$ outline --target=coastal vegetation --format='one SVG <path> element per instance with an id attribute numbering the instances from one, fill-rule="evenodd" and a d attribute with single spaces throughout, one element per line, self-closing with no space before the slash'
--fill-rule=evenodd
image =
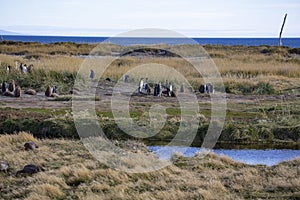
<path id="1" fill-rule="evenodd" d="M 110 77 L 114 80 L 118 80 L 129 70 L 135 66 L 152 62 L 172 67 L 186 77 L 196 91 L 198 90 L 199 84 L 204 83 L 203 79 L 191 66 L 191 64 L 180 58 L 174 57 L 163 57 L 143 56 L 142 61 L 139 57 L 131 56 L 125 53 L 135 49 L 146 48 L 142 46 L 121 46 L 105 43 L 99 45 L 91 44 L 61 43 L 46 44 L 3 41 L 0 43 L 1 79 L 5 79 L 16 78 L 11 75 L 7 77 L 5 67 L 9 65 L 15 67 L 16 63 L 25 63 L 34 65 L 35 73 L 28 77 L 28 79 L 34 79 L 32 87 L 39 90 L 49 84 L 50 80 L 55 83 L 62 79 L 66 82 L 58 85 L 70 84 L 66 87 L 72 85 L 75 76 L 85 59 L 95 56 L 104 60 L 106 55 L 110 61 L 114 57 L 115 57 L 109 68 L 105 72 L 102 78 Z M 300 76 L 299 65 L 300 67 L 299 49 L 286 47 L 263 46 L 251 47 L 235 46 L 203 45 L 204 48 L 213 60 L 216 65 L 224 83 L 227 93 L 242 94 L 276 94 L 288 92 L 292 89 L 300 87 L 298 80 Z M 171 52 L 183 52 L 187 56 L 193 56 L 193 51 L 199 50 L 195 46 L 191 45 L 176 45 L 172 46 L 162 45 L 153 46 L 153 48 L 164 49 Z M 63 87 L 60 92 L 66 92 Z M 125 54 L 127 56 L 116 57 Z M 29 86 L 25 82 L 25 87 Z M 88 74 L 89 69 L 86 69 Z M 17 79 L 17 82 L 22 80 Z"/>
<path id="2" fill-rule="evenodd" d="M 69 93 L 73 88 L 74 82 L 78 76 L 77 72 L 85 59 L 100 58 L 100 62 L 108 62 L 104 59 L 113 60 L 113 61 L 100 79 L 102 83 L 106 77 L 110 77 L 114 83 L 135 66 L 150 63 L 156 63 L 172 67 L 186 77 L 196 92 L 204 80 L 196 70 L 192 68 L 190 63 L 171 54 L 167 56 L 155 56 L 156 50 L 152 52 L 151 48 L 141 51 L 144 59 L 125 52 L 131 52 L 135 49 L 141 49 L 145 47 L 121 46 L 110 44 L 101 44 L 97 46 L 93 44 L 59 43 L 47 44 L 3 41 L 0 45 L 0 59 L 1 63 L 0 74 L 1 81 L 8 81 L 12 79 L 24 89 L 31 88 L 43 93 L 48 85 L 56 85 L 58 93 L 63 95 L 55 99 L 46 101 L 69 102 L 67 106 L 54 109 L 50 107 L 38 108 L 15 108 L 11 103 L 1 109 L 0 133 L 9 133 L 21 131 L 29 131 L 37 137 L 42 137 L 41 132 L 46 126 L 49 130 L 46 137 L 78 138 L 70 109 L 72 97 Z M 226 93 L 234 100 L 228 101 L 226 121 L 218 143 L 266 143 L 270 144 L 288 142 L 288 145 L 299 145 L 300 134 L 298 122 L 300 110 L 299 103 L 300 85 L 299 81 L 300 75 L 300 62 L 298 49 L 285 47 L 261 46 L 254 47 L 236 46 L 204 45 L 204 47 L 217 66 L 224 83 Z M 177 103 L 162 100 L 162 104 L 166 105 L 169 120 L 160 133 L 144 142 L 168 142 L 173 138 L 180 123 L 180 108 Z M 124 134 L 114 121 L 112 113 L 100 106 L 97 110 L 97 116 L 109 138 L 128 139 L 128 135 Z M 198 132 L 194 141 L 193 145 L 197 146 L 201 145 L 209 124 L 211 109 L 210 103 L 200 102 L 205 96 L 197 94 L 201 111 Z M 145 112 L 150 108 L 152 100 L 149 96 L 147 102 L 132 102 L 131 115 L 137 122 Z M 183 52 L 191 57 L 196 47 L 192 45 L 176 45 L 172 46 L 160 44 L 152 48 L 161 49 L 172 52 Z M 32 73 L 23 74 L 19 73 L 17 63 L 33 64 L 34 67 Z M 168 74 L 153 70 L 153 74 L 146 74 L 150 77 L 158 77 Z M 12 73 L 7 73 L 6 69 L 8 65 L 12 66 Z M 92 97 L 81 97 L 87 101 Z M 97 101 L 101 100 L 101 95 L 96 97 Z M 84 69 L 88 74 L 90 69 Z M 86 81 L 83 76 L 81 81 Z"/>
<path id="3" fill-rule="evenodd" d="M 298 199 L 300 195 L 299 169 L 300 159 L 280 163 L 275 166 L 269 167 L 262 165 L 252 166 L 237 162 L 225 156 L 218 156 L 212 153 L 202 158 L 200 154 L 191 158 L 187 158 L 180 155 L 174 155 L 172 159 L 174 164 L 154 172 L 146 173 L 128 173 L 111 169 L 97 161 L 78 140 L 47 139 L 40 140 L 25 132 L 13 135 L 0 135 L 0 154 L 1 158 L 7 160 L 10 164 L 9 172 L 0 172 L 0 199 L 26 199 L 30 200 L 41 199 L 221 199 L 258 199 L 263 198 L 286 199 Z M 46 170 L 30 176 L 16 176 L 15 173 L 29 162 L 42 166 Z M 26 141 L 33 141 L 40 146 L 35 152 L 21 150 Z M 123 143 L 124 148 L 132 151 L 132 143 Z M 145 146 L 140 150 L 147 151 Z"/>
<path id="4" fill-rule="evenodd" d="M 145 139 L 137 138 L 127 134 L 117 125 L 112 111 L 107 107 L 112 90 L 118 80 L 126 73 L 136 66 L 152 63 L 171 67 L 188 79 L 198 100 L 199 110 L 196 117 L 199 122 L 192 146 L 201 146 L 210 122 L 212 109 L 209 94 L 202 94 L 198 92 L 199 85 L 204 83 L 203 77 L 185 60 L 171 53 L 166 56 L 157 56 L 161 49 L 171 52 L 184 52 L 186 56 L 193 57 L 194 45 L 157 45 L 155 51 L 144 47 L 120 46 L 112 44 L 102 44 L 98 47 L 94 44 L 59 43 L 47 44 L 4 41 L 0 43 L 0 81 L 13 81 L 23 89 L 34 89 L 39 93 L 33 97 L 24 95 L 19 98 L 0 96 L 0 161 L 9 162 L 9 169 L 0 171 L 0 199 L 184 199 L 300 199 L 299 159 L 283 162 L 271 167 L 263 165 L 249 165 L 237 162 L 227 157 L 210 153 L 204 157 L 200 154 L 190 159 L 177 154 L 172 157 L 173 165 L 150 173 L 128 173 L 112 169 L 95 159 L 88 151 L 81 142 L 74 123 L 72 107 L 72 101 L 95 101 L 96 116 L 107 138 L 131 152 L 140 151 L 150 153 L 145 145 L 161 145 L 169 143 L 175 137 L 181 122 L 181 108 L 175 97 L 158 97 L 142 95 L 132 95 L 130 102 L 130 116 L 133 121 L 141 125 L 147 124 L 150 118 L 148 112 L 154 104 L 160 104 L 166 108 L 167 121 L 158 134 Z M 234 46 L 205 45 L 204 48 L 217 66 L 225 87 L 227 103 L 226 117 L 224 127 L 216 145 L 219 148 L 235 147 L 280 148 L 299 149 L 300 143 L 300 81 L 300 51 L 296 48 L 265 46 L 252 47 Z M 100 64 L 112 62 L 99 79 L 96 86 L 98 93 L 94 96 L 83 96 L 73 99 L 71 92 L 77 91 L 73 86 L 76 79 L 84 83 L 88 83 L 90 69 L 95 69 L 96 77 L 100 72 L 91 64 L 79 76 L 77 72 L 86 60 Z M 46 170 L 37 174 L 20 176 L 15 173 L 29 163 L 41 166 Z M 173 75 L 167 71 L 155 71 L 146 75 L 154 82 L 161 81 Z M 45 88 L 56 84 L 59 97 L 53 98 L 44 96 Z M 29 73 L 19 73 L 18 68 L 20 63 L 33 64 L 33 71 Z M 30 151 L 24 151 L 24 142 L 34 141 L 40 148 Z M 130 81 L 138 83 L 138 77 L 130 77 Z M 12 72 L 7 72 L 7 66 L 11 66 Z M 219 88 L 218 82 L 215 87 L 217 93 Z M 105 81 L 108 76 L 112 81 Z"/>
<path id="5" fill-rule="evenodd" d="M 257 144 L 281 146 L 287 148 L 297 148 L 300 144 L 299 111 L 300 113 L 299 100 L 261 100 L 257 99 L 247 103 L 228 103 L 226 118 L 223 130 L 218 142 L 219 146 L 230 144 L 245 144 L 243 145 Z M 60 138 L 79 139 L 72 116 L 72 113 L 69 107 L 61 108 L 8 108 L 6 107 L 1 109 L 0 134 L 23 131 L 31 132 L 36 138 Z M 168 121 L 160 132 L 154 136 L 143 140 L 147 144 L 167 144 L 174 138 L 181 121 L 180 113 L 180 109 L 176 103 L 166 103 L 163 105 L 167 107 Z M 106 136 L 111 139 L 125 140 L 134 138 L 121 130 L 115 122 L 111 111 L 106 111 L 105 108 L 98 107 L 96 113 L 102 128 Z M 209 125 L 211 112 L 210 105 L 206 103 L 199 103 L 200 110 L 198 131 L 194 139 L 193 146 L 201 146 Z M 130 111 L 132 119 L 137 122 L 148 121 L 144 114 L 150 107 L 152 103 L 142 102 L 131 103 L 131 107 Z"/>

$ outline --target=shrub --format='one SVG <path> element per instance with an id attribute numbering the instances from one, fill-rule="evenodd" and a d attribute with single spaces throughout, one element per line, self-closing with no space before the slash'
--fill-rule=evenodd
<path id="1" fill-rule="evenodd" d="M 79 137 L 76 130 L 74 122 L 70 119 L 62 119 L 59 118 L 55 119 L 50 119 L 42 121 L 35 119 L 9 119 L 0 122 L 0 134 L 11 133 L 22 131 L 26 131 L 31 133 L 36 137 L 43 137 L 45 136 L 51 138 L 57 138 L 61 137 L 68 138 L 79 138 Z M 44 135 L 42 135 L 42 131 L 45 127 L 47 130 Z"/>
<path id="2" fill-rule="evenodd" d="M 291 48 L 293 49 L 289 49 L 288 52 L 291 54 L 300 54 L 300 48 Z"/>
<path id="3" fill-rule="evenodd" d="M 225 91 L 228 93 L 241 94 L 249 94 L 253 93 L 253 92 L 255 89 L 255 85 L 251 83 L 247 82 L 238 83 L 234 82 L 229 82 L 231 83 L 225 83 L 224 85 L 225 87 Z"/>
<path id="4" fill-rule="evenodd" d="M 259 95 L 266 94 L 273 94 L 276 92 L 272 85 L 270 83 L 264 82 L 260 82 L 257 84 L 256 85 L 252 83 L 248 82 L 237 82 L 239 83 L 233 82 L 228 82 L 224 84 L 226 93 L 241 94 L 261 94 Z"/>
<path id="5" fill-rule="evenodd" d="M 263 82 L 259 82 L 256 87 L 256 93 L 259 94 L 273 94 L 275 93 L 275 89 L 273 87 L 270 83 Z"/>

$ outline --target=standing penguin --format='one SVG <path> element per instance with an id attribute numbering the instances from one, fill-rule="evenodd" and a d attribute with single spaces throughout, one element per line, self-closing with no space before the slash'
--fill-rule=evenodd
<path id="1" fill-rule="evenodd" d="M 129 75 L 125 74 L 123 78 L 125 80 L 123 81 L 127 83 L 129 78 Z"/>
<path id="2" fill-rule="evenodd" d="M 2 83 L 2 88 L 1 86 L 2 90 L 1 88 L 2 93 L 6 92 L 7 83 L 4 81 Z"/>
<path id="3" fill-rule="evenodd" d="M 21 63 L 19 67 L 19 73 L 23 73 L 23 63 Z"/>
<path id="4" fill-rule="evenodd" d="M 169 84 L 169 89 L 168 96 L 172 96 L 171 95 L 173 91 L 173 88 L 171 82 Z"/>
<path id="5" fill-rule="evenodd" d="M 52 90 L 50 86 L 47 86 L 45 93 L 46 98 L 47 97 L 50 97 L 52 94 Z"/>
<path id="6" fill-rule="evenodd" d="M 162 89 L 161 82 L 160 83 L 159 81 L 157 90 L 158 92 L 158 96 L 161 97 L 162 93 Z"/>
<path id="7" fill-rule="evenodd" d="M 91 80 L 93 80 L 95 75 L 94 71 L 91 69 L 90 72 L 90 76 Z"/>
<path id="8" fill-rule="evenodd" d="M 28 73 L 30 73 L 30 75 L 33 71 L 33 64 L 30 64 L 27 69 Z"/>
<path id="9" fill-rule="evenodd" d="M 142 94 L 142 90 L 144 85 L 143 78 L 141 78 L 139 84 L 139 93 Z"/>
<path id="10" fill-rule="evenodd" d="M 184 93 L 184 85 L 183 83 L 180 87 L 180 92 L 183 93 Z"/>
<path id="11" fill-rule="evenodd" d="M 214 88 L 213 84 L 209 83 L 207 85 L 207 90 L 208 92 L 206 93 L 210 93 L 214 94 Z"/>
<path id="12" fill-rule="evenodd" d="M 165 85 L 167 96 L 170 96 L 170 85 L 167 79 Z"/>
<path id="13" fill-rule="evenodd" d="M 11 66 L 9 66 L 11 65 L 7 66 L 7 73 L 10 74 L 11 72 Z"/>
<path id="14" fill-rule="evenodd" d="M 155 84 L 154 91 L 154 96 L 158 96 L 158 84 Z"/>
<path id="15" fill-rule="evenodd" d="M 200 93 L 205 93 L 205 85 L 200 85 L 199 90 Z"/>
<path id="16" fill-rule="evenodd" d="M 25 63 L 22 69 L 22 74 L 26 74 L 27 72 L 27 65 Z"/>
<path id="17" fill-rule="evenodd" d="M 54 84 L 51 89 L 52 93 L 56 93 L 56 86 Z"/>
<path id="18" fill-rule="evenodd" d="M 146 78 L 144 85 L 145 90 L 147 95 L 151 94 L 150 93 L 150 88 L 148 82 L 148 78 Z"/>

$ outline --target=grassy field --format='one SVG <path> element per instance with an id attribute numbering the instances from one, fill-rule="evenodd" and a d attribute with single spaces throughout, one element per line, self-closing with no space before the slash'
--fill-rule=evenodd
<path id="1" fill-rule="evenodd" d="M 233 96 L 235 99 L 229 100 L 227 104 L 227 110 L 225 122 L 222 133 L 218 141 L 220 145 L 226 143 L 247 145 L 252 144 L 276 145 L 287 148 L 294 148 L 300 145 L 300 137 L 299 116 L 300 110 L 299 103 L 299 99 L 281 99 L 281 96 L 275 96 L 280 99 L 271 99 L 274 97 L 268 97 L 252 96 L 247 99 Z M 31 132 L 35 137 L 43 138 L 42 131 L 44 127 L 48 129 L 46 137 L 51 138 L 65 138 L 78 139 L 78 135 L 73 120 L 71 107 L 67 105 L 61 108 L 52 108 L 46 105 L 53 102 L 59 105 L 63 105 L 65 101 L 69 102 L 69 99 L 65 97 L 60 97 L 54 101 L 46 101 L 44 108 L 39 107 L 31 108 L 30 105 L 25 108 L 13 108 L 13 102 L 7 102 L 2 105 L 0 117 L 0 133 L 9 133 L 21 131 L 26 131 Z M 152 137 L 144 140 L 147 144 L 162 144 L 167 143 L 174 138 L 180 125 L 181 119 L 181 111 L 177 102 L 160 102 L 160 104 L 166 107 L 166 113 L 168 116 L 168 120 L 159 133 Z M 96 106 L 96 114 L 106 136 L 112 139 L 124 140 L 125 139 L 134 139 L 119 128 L 111 111 L 104 104 L 105 102 L 99 101 L 100 106 Z M 194 146 L 201 146 L 210 122 L 211 112 L 210 104 L 206 102 L 199 102 L 200 111 L 197 117 L 199 118 L 199 127 L 193 143 Z M 130 108 L 130 117 L 138 124 L 143 124 L 149 121 L 148 111 L 154 102 L 140 102 L 132 101 Z"/>
<path id="2" fill-rule="evenodd" d="M 252 166 L 236 162 L 227 157 L 219 157 L 212 153 L 203 158 L 199 155 L 192 158 L 187 158 L 177 155 L 172 158 L 174 164 L 156 172 L 131 174 L 112 169 L 94 159 L 80 141 L 73 121 L 71 105 L 72 97 L 69 93 L 73 88 L 76 77 L 83 83 L 88 83 L 89 69 L 95 69 L 97 79 L 103 73 L 97 87 L 103 89 L 95 97 L 84 96 L 76 101 L 95 100 L 97 117 L 106 136 L 129 151 L 147 151 L 145 144 L 157 145 L 167 143 L 175 137 L 181 120 L 180 106 L 176 98 L 145 96 L 132 96 L 130 104 L 130 115 L 134 122 L 141 124 L 149 121 L 148 112 L 152 105 L 160 104 L 166 107 L 167 122 L 158 134 L 150 138 L 136 140 L 122 131 L 117 125 L 111 111 L 108 107 L 112 89 L 123 75 L 130 72 L 130 81 L 138 83 L 140 76 L 148 77 L 151 84 L 168 79 L 178 88 L 184 79 L 177 72 L 187 79 L 196 92 L 205 79 L 187 61 L 178 57 L 148 56 L 151 52 L 147 52 L 141 56 L 116 56 L 138 49 L 145 49 L 145 47 L 127 47 L 110 44 L 103 44 L 97 47 L 93 44 L 58 43 L 48 44 L 13 42 L 5 41 L 0 43 L 0 82 L 13 79 L 23 89 L 32 88 L 38 91 L 39 95 L 17 98 L 0 96 L 0 160 L 8 161 L 10 165 L 8 172 L 0 171 L 0 199 L 217 199 L 300 199 L 299 167 L 300 160 L 289 161 L 270 167 L 260 165 Z M 290 148 L 299 149 L 300 143 L 300 81 L 300 50 L 286 47 L 260 46 L 256 47 L 204 45 L 204 48 L 213 60 L 205 64 L 206 70 L 215 63 L 222 78 L 227 94 L 227 108 L 225 124 L 216 146 L 223 147 L 237 145 L 244 147 L 255 145 L 259 148 L 263 145 L 269 148 Z M 200 146 L 206 134 L 211 116 L 210 95 L 195 92 L 199 102 L 200 111 L 196 116 L 199 121 L 197 134 L 192 145 Z M 181 54 L 191 58 L 203 50 L 191 45 L 168 46 L 162 44 L 154 47 Z M 35 164 L 43 166 L 46 170 L 37 174 L 26 176 L 16 176 L 16 172 L 27 164 Z M 56 85 L 60 96 L 54 99 L 44 97 L 44 90 L 49 85 Z M 34 68 L 32 73 L 22 74 L 17 71 L 19 63 L 33 64 Z M 23 144 L 29 141 L 35 141 L 40 147 L 33 151 L 24 151 Z M 12 65 L 12 73 L 8 74 L 5 68 Z M 220 89 L 220 82 L 216 82 L 216 90 Z M 79 77 L 76 72 L 84 66 Z M 108 77 L 112 78 L 112 82 L 104 81 Z M 140 69 L 135 72 L 138 65 L 147 71 Z M 194 59 L 195 63 L 203 61 Z M 105 69 L 106 64 L 111 64 Z"/>
<path id="3" fill-rule="evenodd" d="M 192 158 L 185 158 L 178 155 L 173 157 L 174 164 L 158 171 L 147 173 L 127 173 L 111 169 L 94 159 L 79 141 L 58 139 L 37 140 L 27 133 L 23 132 L 16 135 L 0 135 L 0 152 L 1 158 L 11 163 L 8 173 L 0 172 L 0 199 L 28 199 L 32 200 L 39 199 L 260 199 L 296 199 L 300 197 L 299 167 L 300 160 L 284 162 L 272 167 L 260 165 L 252 166 L 236 162 L 227 157 L 219 157 L 211 153 L 202 159 L 200 155 Z M 25 165 L 30 163 L 43 166 L 46 171 L 28 176 L 16 176 L 15 173 Z M 33 151 L 23 151 L 23 143 L 31 140 L 38 144 L 39 148 Z M 133 150 L 134 142 L 128 142 L 124 146 L 129 150 Z"/>
<path id="4" fill-rule="evenodd" d="M 242 96 L 232 96 L 237 99 L 232 102 L 228 102 L 227 117 L 220 141 L 239 143 L 276 143 L 287 140 L 290 144 L 299 142 L 299 128 L 298 124 L 299 118 L 300 70 L 299 50 L 286 47 L 278 47 L 262 46 L 254 47 L 205 45 L 204 48 L 216 64 L 224 83 L 226 92 L 229 94 Z M 127 47 L 110 44 L 102 44 L 98 46 L 91 44 L 59 43 L 52 44 L 0 42 L 0 59 L 1 63 L 0 78 L 7 81 L 14 79 L 23 89 L 32 88 L 42 93 L 48 85 L 56 85 L 58 93 L 62 95 L 67 95 L 72 88 L 77 75 L 77 71 L 81 66 L 85 66 L 82 73 L 82 80 L 87 81 L 89 69 L 94 69 L 97 75 L 103 72 L 102 80 L 109 76 L 114 83 L 125 74 L 130 72 L 132 76 L 130 80 L 138 83 L 139 77 L 146 75 L 153 82 L 171 80 L 178 89 L 183 79 L 171 70 L 174 69 L 187 79 L 196 91 L 204 79 L 187 61 L 177 57 L 169 57 L 147 56 L 147 52 L 142 58 L 130 55 L 117 57 L 111 54 L 120 54 L 144 47 Z M 44 113 L 39 113 L 39 117 L 32 119 L 23 117 L 27 115 L 36 117 L 35 110 L 30 110 L 29 114 L 20 114 L 12 119 L 3 117 L 1 123 L 0 133 L 8 133 L 16 131 L 29 131 L 37 137 L 43 127 L 53 127 L 51 137 L 55 136 L 73 138 L 78 138 L 71 118 L 58 115 L 53 116 L 48 109 L 44 109 Z M 168 113 L 172 119 L 153 140 L 168 140 L 172 139 L 180 121 L 180 109 L 177 104 L 163 102 L 168 108 Z M 109 136 L 118 138 L 125 134 L 115 125 L 111 113 L 100 106 L 97 112 L 99 119 Z M 203 102 L 200 105 L 202 118 L 196 139 L 197 147 L 205 135 L 210 117 L 210 105 Z M 157 45 L 152 48 L 159 48 L 185 55 L 189 57 L 204 50 L 192 45 L 181 45 L 175 46 Z M 138 120 L 142 115 L 152 104 L 133 102 L 131 115 Z M 21 74 L 15 69 L 16 61 L 34 65 L 34 71 L 30 74 Z M 20 111 L 3 109 L 4 116 L 10 115 L 15 116 L 17 112 L 24 113 Z M 71 96 L 60 96 L 56 101 L 67 102 L 71 100 Z M 13 72 L 7 75 L 6 68 L 8 64 L 12 66 Z M 58 111 L 62 113 L 70 112 L 68 107 Z M 101 67 L 112 62 L 106 70 Z M 141 66 L 138 71 L 133 71 L 137 66 Z M 102 116 L 109 117 L 103 121 Z M 93 57 L 82 57 L 89 54 Z M 242 94 L 250 96 L 244 98 Z M 202 97 L 198 95 L 200 102 Z M 97 99 L 102 100 L 100 95 Z M 170 66 L 164 69 L 163 66 Z"/>
<path id="5" fill-rule="evenodd" d="M 137 66 L 150 63 L 154 63 L 171 67 L 188 79 L 194 89 L 198 89 L 199 85 L 204 82 L 203 78 L 191 65 L 191 64 L 180 58 L 172 57 L 151 57 L 147 56 L 142 58 L 129 56 L 116 58 L 114 55 L 121 55 L 133 49 L 145 48 L 142 46 L 131 46 L 127 47 L 110 44 L 102 44 L 98 46 L 91 44 L 58 43 L 52 44 L 0 42 L 0 56 L 1 66 L 0 78 L 6 80 L 12 78 L 6 75 L 5 67 L 8 65 L 15 67 L 16 61 L 19 63 L 33 64 L 35 70 L 46 74 L 58 72 L 71 73 L 76 73 L 81 66 L 90 66 L 85 70 L 87 75 L 90 69 L 94 69 L 98 75 L 104 70 L 101 66 L 113 61 L 105 71 L 101 78 L 109 77 L 116 81 L 130 70 Z M 211 57 L 216 65 L 225 85 L 227 92 L 245 94 L 257 93 L 262 84 L 267 85 L 269 93 L 277 93 L 294 88 L 299 88 L 300 67 L 299 50 L 286 47 L 272 47 L 268 46 L 250 47 L 235 46 L 231 47 L 227 46 L 217 46 L 207 45 L 203 47 Z M 171 46 L 165 45 L 156 45 L 151 48 L 157 48 L 164 49 L 171 52 L 177 52 L 187 57 L 191 57 L 204 49 L 198 49 L 198 46 L 188 45 Z M 152 71 L 145 74 L 153 81 L 155 79 L 164 81 L 168 72 L 161 73 Z M 87 55 L 98 56 L 102 56 L 95 58 L 88 58 L 82 57 Z M 84 65 L 83 62 L 88 62 L 89 65 Z M 46 85 L 42 81 L 39 85 Z M 41 76 L 38 72 L 36 75 Z"/>

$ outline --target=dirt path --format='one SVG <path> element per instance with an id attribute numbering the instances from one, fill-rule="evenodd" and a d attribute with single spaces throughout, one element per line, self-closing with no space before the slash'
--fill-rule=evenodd
<path id="1" fill-rule="evenodd" d="M 72 100 L 66 101 L 56 101 L 52 98 L 45 97 L 43 93 L 39 93 L 33 96 L 24 94 L 20 98 L 8 97 L 0 96 L 0 107 L 23 108 L 43 108 L 48 109 L 55 108 L 53 109 L 64 108 L 71 108 L 72 104 Z M 240 95 L 226 94 L 226 103 L 254 103 L 261 102 L 290 100 L 291 101 L 299 99 L 299 97 L 292 95 L 288 96 L 284 95 Z M 133 103 L 176 103 L 178 102 L 177 98 L 171 97 L 155 97 L 152 95 L 140 95 L 136 94 L 131 96 L 130 101 Z M 196 94 L 199 103 L 210 103 L 211 99 L 209 95 L 200 94 Z M 107 94 L 100 94 L 100 103 L 95 102 L 97 106 L 104 102 L 109 103 L 111 100 L 111 95 L 106 93 Z"/>
<path id="2" fill-rule="evenodd" d="M 21 98 L 7 97 L 0 95 L 0 107 L 23 108 L 47 108 L 45 109 L 72 108 L 72 100 L 67 100 L 61 99 L 54 101 L 54 98 L 49 97 L 45 97 L 43 92 L 38 93 L 35 96 L 24 94 L 24 91 Z M 287 100 L 291 101 L 299 99 L 300 97 L 296 95 L 242 95 L 226 94 L 226 103 L 252 103 L 274 101 L 280 101 Z M 152 95 L 141 95 L 135 92 L 134 94 L 128 93 L 122 93 L 122 96 L 129 98 L 131 103 L 178 103 L 178 98 L 164 96 L 160 97 L 156 97 Z M 100 101 L 96 102 L 97 108 L 101 110 L 101 105 L 108 104 L 111 102 L 113 90 L 113 83 L 103 83 L 98 86 L 96 91 L 97 95 L 95 96 L 99 97 Z M 195 94 L 197 98 L 199 103 L 210 103 L 211 99 L 210 95 L 206 94 L 201 94 L 197 92 L 193 94 Z M 189 102 L 191 100 L 189 95 L 181 93 L 181 100 Z M 84 100 L 92 99 L 92 95 L 89 95 L 90 98 Z M 82 95 L 82 97 L 87 97 L 86 95 Z M 60 97 L 67 97 L 62 95 Z"/>

